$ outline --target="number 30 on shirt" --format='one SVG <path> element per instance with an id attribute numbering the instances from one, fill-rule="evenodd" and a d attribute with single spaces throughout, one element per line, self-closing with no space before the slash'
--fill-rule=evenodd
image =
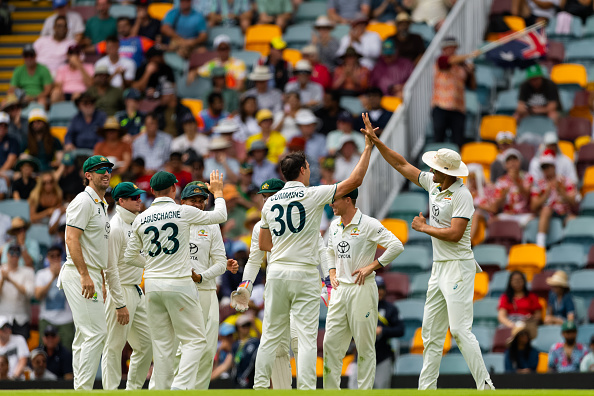
<path id="1" fill-rule="evenodd" d="M 282 236 L 285 232 L 287 228 L 293 233 L 298 233 L 302 231 L 305 225 L 306 219 L 305 207 L 298 201 L 294 201 L 289 203 L 286 210 L 286 215 L 284 207 L 279 204 L 272 206 L 271 210 L 275 212 L 275 220 L 280 225 L 279 229 L 273 229 L 272 232 L 277 236 Z M 293 216 L 294 208 L 297 208 L 297 212 L 299 216 L 299 225 L 295 228 L 293 221 Z"/>

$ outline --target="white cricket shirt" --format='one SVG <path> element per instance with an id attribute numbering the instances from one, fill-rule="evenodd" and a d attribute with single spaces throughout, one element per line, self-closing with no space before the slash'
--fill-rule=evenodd
<path id="1" fill-rule="evenodd" d="M 202 282 L 197 284 L 198 290 L 216 290 L 216 278 L 225 272 L 227 259 L 221 231 L 219 224 L 213 225 L 199 225 L 190 227 L 190 238 L 189 242 L 190 254 L 190 265 L 196 273 L 202 275 Z"/>
<path id="2" fill-rule="evenodd" d="M 214 210 L 206 212 L 187 205 L 177 205 L 173 199 L 166 197 L 160 197 L 155 199 L 149 208 L 137 216 L 132 225 L 132 234 L 128 242 L 124 257 L 125 264 L 132 265 L 137 265 L 134 261 L 141 250 L 146 254 L 145 279 L 183 279 L 191 276 L 189 241 L 190 240 L 190 226 L 202 224 L 218 224 L 226 221 L 227 217 L 226 205 L 223 198 L 216 198 Z"/>
<path id="3" fill-rule="evenodd" d="M 105 272 L 105 278 L 108 290 L 114 301 L 116 308 L 120 308 L 126 305 L 121 288 L 122 285 L 128 286 L 141 284 L 143 272 L 142 268 L 146 263 L 144 257 L 139 254 L 136 258 L 138 261 L 138 266 L 124 265 L 124 255 L 128 240 L 132 233 L 132 225 L 137 215 L 118 205 L 116 207 L 116 213 L 110 222 L 111 227 L 111 231 L 109 239 L 108 260 L 107 270 Z"/>
<path id="4" fill-rule="evenodd" d="M 80 241 L 84 261 L 88 268 L 99 271 L 107 268 L 107 261 L 108 241 L 111 227 L 107 211 L 108 205 L 106 201 L 99 198 L 96 192 L 91 187 L 87 186 L 84 191 L 78 194 L 69 204 L 66 211 L 66 236 L 70 227 L 78 228 L 83 231 Z M 72 259 L 67 244 L 66 246 L 67 258 L 65 264 L 75 266 Z"/>
<path id="5" fill-rule="evenodd" d="M 336 276 L 339 283 L 355 284 L 356 276 L 350 275 L 355 271 L 371 264 L 374 261 L 378 243 L 387 250 L 378 258 L 378 262 L 383 266 L 390 264 L 404 249 L 400 240 L 383 226 L 378 220 L 363 214 L 358 208 L 349 225 L 344 225 L 340 217 L 334 220 L 330 224 L 327 252 L 329 267 L 336 269 Z M 375 277 L 374 272 L 368 277 Z"/>
<path id="6" fill-rule="evenodd" d="M 458 179 L 447 189 L 442 191 L 439 183 L 433 183 L 433 174 L 429 172 L 421 172 L 419 175 L 419 183 L 429 194 L 430 225 L 437 228 L 446 228 L 450 227 L 452 218 L 464 218 L 469 220 L 463 235 L 459 242 L 448 242 L 432 237 L 433 251 L 433 261 L 443 261 L 475 259 L 471 247 L 470 231 L 474 210 L 473 199 L 471 194 L 467 187 L 462 183 L 462 179 Z"/>

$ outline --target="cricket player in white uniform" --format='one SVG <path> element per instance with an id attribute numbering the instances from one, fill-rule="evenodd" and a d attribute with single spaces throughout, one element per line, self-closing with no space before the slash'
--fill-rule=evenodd
<path id="1" fill-rule="evenodd" d="M 262 337 L 256 360 L 256 367 L 254 389 L 269 389 L 272 368 L 277 354 L 278 347 L 289 328 L 289 320 L 293 318 L 298 337 L 299 351 L 297 362 L 297 388 L 303 390 L 316 389 L 316 377 L 317 337 L 319 314 L 320 275 L 317 268 L 319 257 L 318 240 L 323 207 L 353 190 L 361 184 L 368 168 L 372 145 L 369 139 L 358 163 L 350 176 L 336 185 L 309 187 L 310 168 L 304 153 L 300 152 L 288 154 L 281 162 L 281 170 L 287 182 L 284 188 L 268 199 L 263 208 L 259 241 L 259 249 L 271 252 L 267 270 L 267 279 L 265 293 L 265 308 Z M 373 131 L 367 115 L 363 115 L 366 127 Z"/>
<path id="2" fill-rule="evenodd" d="M 153 358 L 152 346 L 145 295 L 139 286 L 142 281 L 143 269 L 135 266 L 124 265 L 123 261 L 128 239 L 132 232 L 132 224 L 141 208 L 140 196 L 144 191 L 131 182 L 121 182 L 112 191 L 112 196 L 117 203 L 116 213 L 110 222 L 111 226 L 108 255 L 108 267 L 105 273 L 107 296 L 105 305 L 107 325 L 107 337 L 103 351 L 102 366 L 102 378 L 103 388 L 107 390 L 116 390 L 120 384 L 122 375 L 121 366 L 122 350 L 128 340 L 133 350 L 130 362 L 126 385 L 127 390 L 142 389 Z M 143 256 L 137 256 L 140 266 L 145 266 L 145 260 Z"/>
<path id="3" fill-rule="evenodd" d="M 470 229 L 474 208 L 471 193 L 459 177 L 468 175 L 468 171 L 459 154 L 452 150 L 444 149 L 424 153 L 422 159 L 432 169 L 432 173 L 421 171 L 406 161 L 404 157 L 389 148 L 377 138 L 374 133 L 364 132 L 378 147 L 379 151 L 389 164 L 410 181 L 425 189 L 429 193 L 430 217 L 430 225 L 426 221 L 421 212 L 412 222 L 412 228 L 420 232 L 424 232 L 432 237 L 434 263 L 428 286 L 422 329 L 422 337 L 424 346 L 423 365 L 419 380 L 419 390 L 436 389 L 445 338 L 448 326 L 467 363 L 474 378 L 478 390 L 495 389 L 483 361 L 479 344 L 471 330 L 473 321 L 473 302 L 475 273 L 482 271 L 474 259 L 470 241 Z"/>
<path id="4" fill-rule="evenodd" d="M 137 216 L 132 226 L 133 231 L 128 243 L 124 258 L 124 264 L 136 265 L 140 249 L 147 254 L 145 270 L 145 287 L 148 303 L 149 324 L 152 338 L 154 361 L 155 390 L 172 389 L 194 389 L 198 368 L 198 362 L 206 346 L 204 321 L 196 286 L 191 276 L 189 241 L 191 225 L 204 224 L 216 224 L 227 220 L 225 201 L 222 197 L 223 176 L 216 171 L 211 173 L 210 181 L 215 200 L 215 207 L 213 211 L 205 212 L 188 205 L 179 205 L 174 202 L 177 179 L 173 174 L 161 171 L 152 176 L 150 183 L 151 189 L 156 198 L 148 209 Z M 183 346 L 177 375 L 174 375 L 174 364 L 178 341 Z"/>
<path id="5" fill-rule="evenodd" d="M 331 221 L 327 250 L 331 283 L 334 289 L 329 305 L 323 346 L 324 358 L 324 368 L 323 375 L 324 389 L 340 389 L 341 372 L 344 358 L 353 337 L 358 353 L 357 369 L 359 390 L 368 390 L 373 388 L 375 376 L 376 360 L 375 342 L 378 319 L 378 291 L 375 279 L 375 271 L 392 262 L 404 249 L 401 242 L 377 220 L 364 214 L 355 206 L 358 195 L 358 188 L 331 204 L 335 215 L 341 217 Z M 375 256 L 378 244 L 387 249 L 376 261 Z"/>
<path id="6" fill-rule="evenodd" d="M 66 231 L 65 236 L 67 259 L 61 270 L 57 284 L 59 288 L 63 288 L 69 304 L 72 310 L 74 323 L 76 328 L 75 337 L 72 345 L 73 359 L 74 390 L 92 390 L 107 332 L 102 286 L 103 284 L 102 273 L 107 267 L 107 256 L 110 225 L 107 210 L 108 205 L 104 199 L 105 192 L 109 185 L 113 164 L 105 157 L 97 155 L 89 158 L 83 164 L 85 190 L 77 195 L 70 203 L 66 211 Z"/>

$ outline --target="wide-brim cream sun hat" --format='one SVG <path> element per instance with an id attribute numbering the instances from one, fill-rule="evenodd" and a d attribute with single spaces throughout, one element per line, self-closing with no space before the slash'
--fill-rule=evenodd
<path id="1" fill-rule="evenodd" d="M 468 168 L 464 162 L 462 162 L 460 154 L 450 149 L 443 148 L 436 151 L 430 151 L 423 154 L 422 161 L 431 168 L 447 175 L 458 177 L 463 177 L 468 176 L 469 173 Z"/>
<path id="2" fill-rule="evenodd" d="M 546 283 L 550 286 L 556 286 L 560 287 L 569 288 L 569 282 L 567 273 L 561 270 L 558 270 L 550 277 L 546 279 Z"/>

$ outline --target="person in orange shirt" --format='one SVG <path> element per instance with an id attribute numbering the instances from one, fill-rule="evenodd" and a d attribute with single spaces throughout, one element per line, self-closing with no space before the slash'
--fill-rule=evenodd
<path id="1" fill-rule="evenodd" d="M 116 158 L 118 162 L 117 173 L 125 173 L 130 166 L 132 158 L 132 148 L 130 143 L 122 141 L 122 139 L 126 132 L 120 125 L 120 124 L 115 117 L 108 117 L 103 127 L 98 129 L 97 134 L 105 140 L 97 143 L 94 147 L 94 155 L 101 155 L 97 153 L 109 153 L 110 157 L 112 156 Z"/>

